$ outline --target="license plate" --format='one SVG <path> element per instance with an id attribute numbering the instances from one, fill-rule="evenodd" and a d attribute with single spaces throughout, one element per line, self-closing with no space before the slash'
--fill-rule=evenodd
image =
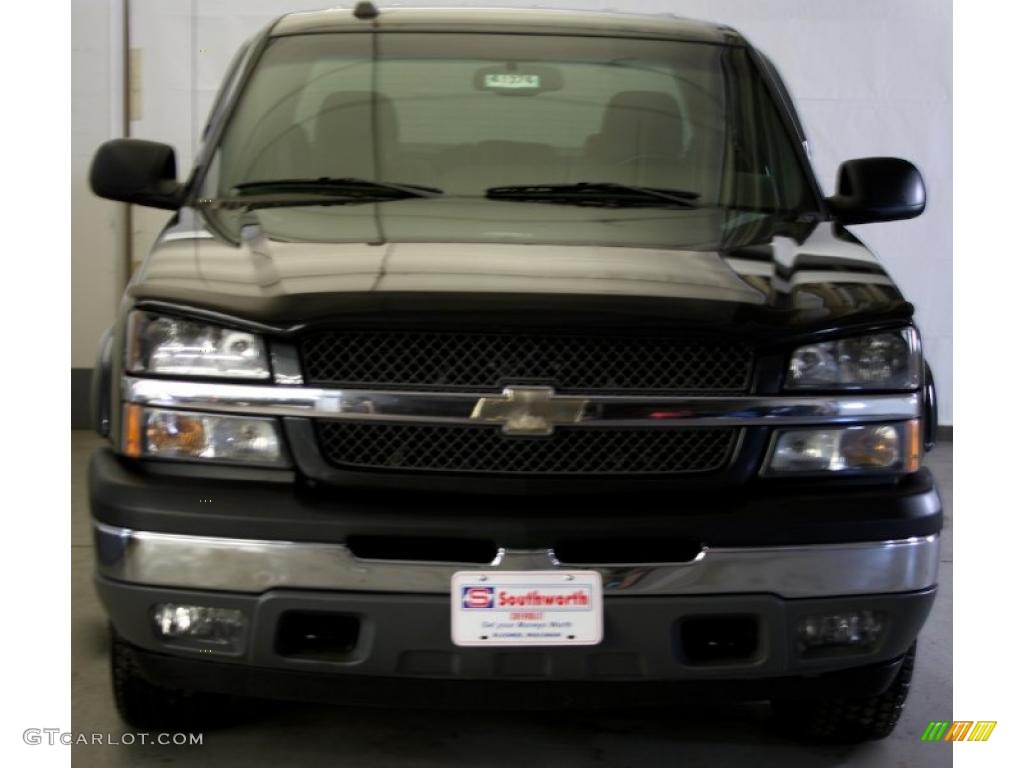
<path id="1" fill-rule="evenodd" d="M 451 588 L 451 630 L 453 643 L 458 646 L 534 646 L 595 645 L 601 642 L 603 634 L 602 585 L 600 574 L 593 571 L 463 571 L 453 574 Z"/>

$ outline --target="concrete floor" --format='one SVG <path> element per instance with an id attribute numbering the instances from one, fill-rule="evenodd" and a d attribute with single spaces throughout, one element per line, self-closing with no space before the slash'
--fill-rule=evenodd
<path id="1" fill-rule="evenodd" d="M 232 729 L 206 732 L 202 746 L 113 745 L 72 747 L 73 766 L 238 766 L 283 765 L 405 768 L 443 766 L 530 766 L 534 768 L 584 766 L 644 767 L 665 766 L 924 766 L 953 765 L 950 744 L 919 742 L 929 720 L 952 720 L 952 456 L 952 444 L 942 444 L 927 460 L 940 481 L 946 511 L 939 597 L 920 639 L 914 680 L 908 703 L 896 732 L 883 742 L 848 748 L 804 747 L 773 735 L 764 705 L 702 706 L 669 714 L 647 711 L 570 714 L 448 713 L 440 711 L 372 710 L 287 704 L 271 706 L 258 722 Z M 90 452 L 100 441 L 89 432 L 72 432 L 72 730 L 77 733 L 133 733 L 116 715 L 110 692 L 106 621 L 91 584 L 93 568 L 85 471 Z"/>

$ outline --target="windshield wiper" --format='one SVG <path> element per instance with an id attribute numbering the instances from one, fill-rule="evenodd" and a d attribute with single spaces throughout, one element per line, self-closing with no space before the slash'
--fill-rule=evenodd
<path id="1" fill-rule="evenodd" d="M 485 194 L 488 199 L 499 200 L 545 202 L 558 204 L 589 205 L 603 207 L 644 207 L 661 206 L 691 209 L 696 207 L 695 200 L 700 197 L 700 193 L 677 189 L 661 189 L 643 186 L 636 186 L 614 182 L 580 182 L 574 183 L 504 186 L 489 188 Z"/>
<path id="2" fill-rule="evenodd" d="M 240 196 L 254 193 L 261 194 L 276 192 L 316 194 L 347 196 L 366 195 L 376 197 L 392 196 L 396 199 L 415 197 L 432 197 L 444 192 L 440 189 L 426 186 L 346 177 L 321 177 L 319 178 L 295 178 L 252 181 L 236 184 L 233 188 Z"/>
<path id="3" fill-rule="evenodd" d="M 399 200 L 436 197 L 444 191 L 431 187 L 354 178 L 322 178 L 279 179 L 244 182 L 233 186 L 234 196 L 204 200 L 214 208 L 236 208 L 249 209 L 274 207 L 327 206 L 385 202 Z"/>

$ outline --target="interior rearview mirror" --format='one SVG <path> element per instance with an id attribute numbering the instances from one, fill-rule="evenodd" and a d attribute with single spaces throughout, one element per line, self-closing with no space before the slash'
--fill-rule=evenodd
<path id="1" fill-rule="evenodd" d="M 114 139 L 101 145 L 93 158 L 89 179 L 92 191 L 101 198 L 165 209 L 179 208 L 184 188 L 178 183 L 175 152 L 173 148 L 165 144 L 137 139 Z"/>
<path id="2" fill-rule="evenodd" d="M 534 65 L 525 68 L 513 62 L 506 65 L 485 67 L 476 71 L 474 78 L 475 90 L 486 91 L 508 96 L 528 96 L 564 89 L 564 80 L 561 72 L 557 67 Z"/>
<path id="3" fill-rule="evenodd" d="M 913 164 L 903 159 L 884 157 L 872 157 L 846 161 L 841 165 L 838 173 L 836 194 L 826 200 L 830 210 L 837 222 L 847 225 L 908 219 L 920 215 L 926 208 L 926 191 L 922 176 Z"/>

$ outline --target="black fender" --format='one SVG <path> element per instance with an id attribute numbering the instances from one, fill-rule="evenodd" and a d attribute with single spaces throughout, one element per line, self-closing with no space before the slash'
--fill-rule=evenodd
<path id="1" fill-rule="evenodd" d="M 102 335 L 98 344 L 96 363 L 93 369 L 90 394 L 91 412 L 91 417 L 94 430 L 102 437 L 108 437 L 110 433 L 111 421 L 111 366 L 112 328 L 108 328 Z"/>
<path id="2" fill-rule="evenodd" d="M 924 406 L 923 441 L 925 450 L 930 451 L 934 448 L 937 440 L 938 424 L 938 405 L 937 394 L 933 375 L 930 366 L 926 362 L 925 367 L 924 400 Z"/>

